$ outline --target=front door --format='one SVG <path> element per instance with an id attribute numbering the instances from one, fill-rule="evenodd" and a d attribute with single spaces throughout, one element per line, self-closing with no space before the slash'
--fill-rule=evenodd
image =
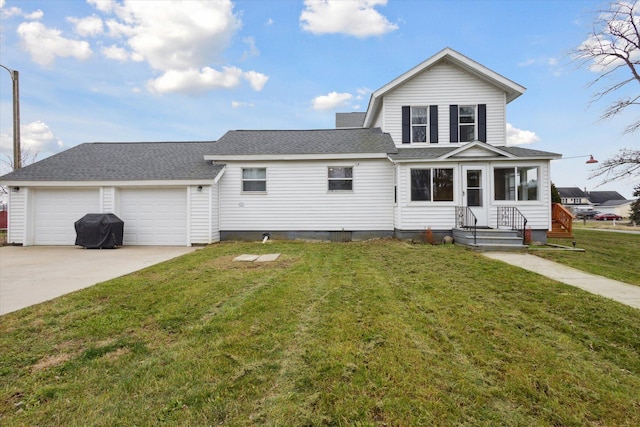
<path id="1" fill-rule="evenodd" d="M 463 186 L 462 190 L 463 198 L 463 205 L 469 207 L 478 220 L 477 225 L 484 227 L 488 226 L 487 174 L 487 170 L 486 166 L 478 165 L 476 166 L 463 166 L 462 170 L 463 180 L 462 178 Z"/>

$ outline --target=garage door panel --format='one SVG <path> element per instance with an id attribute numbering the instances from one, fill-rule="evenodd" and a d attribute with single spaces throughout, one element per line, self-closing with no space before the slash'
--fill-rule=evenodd
<path id="1" fill-rule="evenodd" d="M 123 240 L 125 245 L 187 245 L 187 193 L 186 188 L 175 188 L 173 189 L 120 189 L 120 217 L 125 222 Z"/>
<path id="2" fill-rule="evenodd" d="M 74 245 L 76 236 L 74 223 L 88 213 L 100 212 L 100 194 L 98 189 L 40 189 L 35 191 L 33 200 L 34 206 L 34 217 L 33 244 L 38 245 Z"/>

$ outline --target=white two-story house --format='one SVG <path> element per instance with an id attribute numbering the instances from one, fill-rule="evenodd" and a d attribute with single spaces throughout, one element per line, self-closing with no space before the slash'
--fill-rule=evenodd
<path id="1" fill-rule="evenodd" d="M 380 237 L 416 238 L 430 230 L 437 240 L 459 228 L 504 228 L 527 229 L 532 239 L 544 241 L 551 224 L 550 161 L 561 155 L 506 145 L 506 105 L 524 93 L 525 88 L 451 49 L 447 48 L 373 92 L 366 113 L 338 113 L 335 129 L 305 130 L 231 130 L 215 142 L 109 143 L 83 144 L 1 177 L 0 182 L 10 187 L 8 242 L 19 244 L 73 244 L 75 233 L 72 224 L 86 213 L 113 212 L 125 222 L 124 244 L 194 245 L 232 239 L 261 239 L 265 233 L 274 238 L 314 238 L 330 240 L 353 240 Z"/>

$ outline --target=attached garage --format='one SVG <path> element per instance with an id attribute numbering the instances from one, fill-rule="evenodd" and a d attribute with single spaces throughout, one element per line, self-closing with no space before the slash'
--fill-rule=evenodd
<path id="1" fill-rule="evenodd" d="M 213 149 L 215 142 L 160 142 L 156 143 L 92 143 L 82 144 L 0 177 L 1 183 L 9 188 L 9 204 L 7 242 L 16 245 L 74 245 L 76 236 L 74 223 L 88 213 L 113 213 L 124 222 L 123 245 L 143 245 L 188 246 L 194 244 L 208 244 L 219 240 L 218 199 L 217 183 L 224 172 L 224 164 L 214 164 L 203 157 Z"/>
<path id="2" fill-rule="evenodd" d="M 76 235 L 74 223 L 88 213 L 100 212 L 100 191 L 96 188 L 91 189 L 38 189 L 33 192 L 33 210 L 34 214 L 33 231 L 33 245 L 74 245 Z"/>
<path id="3" fill-rule="evenodd" d="M 150 189 L 146 188 L 124 189 L 119 189 L 119 204 L 118 215 L 124 222 L 124 228 L 123 245 L 163 245 L 167 246 L 188 244 L 187 209 L 187 188 L 182 186 L 177 188 L 156 188 Z"/>

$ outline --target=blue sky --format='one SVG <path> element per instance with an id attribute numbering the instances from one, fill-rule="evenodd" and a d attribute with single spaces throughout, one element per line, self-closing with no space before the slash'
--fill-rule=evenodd
<path id="1" fill-rule="evenodd" d="M 621 147 L 638 148 L 640 135 L 623 135 L 623 130 L 632 120 L 632 112 L 612 120 L 599 121 L 599 115 L 615 97 L 590 105 L 594 89 L 587 86 L 597 75 L 571 61 L 569 52 L 586 40 L 597 12 L 608 4 L 600 1 L 421 1 L 399 0 L 325 1 L 287 1 L 53 0 L 1 0 L 0 63 L 20 72 L 22 144 L 38 154 L 38 160 L 86 141 L 161 141 L 216 140 L 230 129 L 313 129 L 334 127 L 334 112 L 365 111 L 371 92 L 448 46 L 527 88 L 527 92 L 507 107 L 510 141 L 528 148 L 562 153 L 566 157 L 594 154 L 600 161 L 615 154 Z M 577 186 L 591 190 L 614 190 L 631 199 L 633 181 L 622 181 L 595 188 L 600 181 L 587 179 L 593 166 L 584 164 L 586 157 L 552 162 L 552 179 L 557 186 Z M 3 159 L 12 153 L 11 79 L 8 72 L 0 70 L 0 146 Z"/>

